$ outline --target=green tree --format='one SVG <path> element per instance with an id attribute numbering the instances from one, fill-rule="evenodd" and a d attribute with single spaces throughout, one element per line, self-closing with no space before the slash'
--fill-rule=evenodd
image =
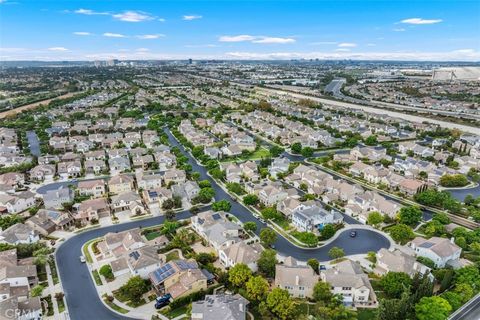
<path id="1" fill-rule="evenodd" d="M 131 301 L 135 303 L 136 303 L 140 302 L 143 295 L 144 294 L 149 291 L 149 286 L 146 281 L 139 276 L 135 276 L 131 278 L 124 285 L 119 288 L 121 294 L 126 297 Z"/>
<path id="2" fill-rule="evenodd" d="M 456 270 L 454 279 L 457 286 L 460 284 L 469 284 L 474 290 L 478 291 L 480 288 L 480 272 L 479 268 L 473 265 L 474 266 L 467 266 Z"/>
<path id="3" fill-rule="evenodd" d="M 258 196 L 251 194 L 247 195 L 243 198 L 243 200 L 244 204 L 249 205 L 256 205 L 259 201 L 259 200 Z"/>
<path id="4" fill-rule="evenodd" d="M 301 143 L 297 142 L 291 145 L 291 149 L 292 153 L 299 154 L 300 154 L 302 150 L 302 146 Z"/>
<path id="5" fill-rule="evenodd" d="M 280 156 L 284 151 L 284 149 L 278 146 L 274 145 L 269 150 L 271 156 L 275 158 L 276 157 Z"/>
<path id="6" fill-rule="evenodd" d="M 200 190 L 197 197 L 196 198 L 199 202 L 203 203 L 207 203 L 211 201 L 215 195 L 215 193 L 214 189 L 210 187 L 206 187 L 201 189 Z"/>
<path id="7" fill-rule="evenodd" d="M 42 296 L 42 295 L 44 288 L 42 285 L 35 285 L 30 291 L 31 298 L 32 297 L 37 297 Z"/>
<path id="8" fill-rule="evenodd" d="M 309 265 L 315 272 L 316 273 L 318 274 L 319 272 L 319 265 L 320 265 L 317 259 L 313 258 L 312 258 L 307 261 L 307 265 Z"/>
<path id="9" fill-rule="evenodd" d="M 228 200 L 222 199 L 224 200 L 217 201 L 212 204 L 212 210 L 215 211 L 222 211 L 229 212 L 231 208 L 231 204 Z"/>
<path id="10" fill-rule="evenodd" d="M 441 297 L 437 296 L 431 297 L 423 297 L 415 307 L 416 316 L 418 320 L 445 320 L 451 312 L 452 308 L 448 301 Z"/>
<path id="11" fill-rule="evenodd" d="M 412 281 L 408 274 L 401 272 L 389 272 L 381 278 L 380 283 L 384 291 L 389 297 L 394 298 L 400 298 L 401 294 L 406 290 L 410 288 Z"/>
<path id="12" fill-rule="evenodd" d="M 262 216 L 266 219 L 268 220 L 272 220 L 277 219 L 280 215 L 280 213 L 278 213 L 275 207 L 267 207 L 261 211 Z"/>
<path id="13" fill-rule="evenodd" d="M 257 225 L 256 223 L 252 221 L 249 221 L 244 223 L 243 228 L 247 231 L 251 232 L 255 232 L 257 229 Z"/>
<path id="14" fill-rule="evenodd" d="M 346 255 L 343 249 L 338 247 L 332 247 L 328 252 L 329 257 L 333 259 L 338 259 Z"/>
<path id="15" fill-rule="evenodd" d="M 421 221 L 422 217 L 422 213 L 419 207 L 415 206 L 405 206 L 400 209 L 399 216 L 399 221 L 400 223 L 408 225 L 413 226 L 417 224 Z"/>
<path id="16" fill-rule="evenodd" d="M 244 287 L 248 280 L 252 277 L 252 273 L 248 266 L 240 263 L 241 264 L 237 264 L 231 268 L 228 272 L 228 278 L 230 282 L 231 283 L 235 286 L 240 287 Z"/>
<path id="17" fill-rule="evenodd" d="M 267 249 L 261 252 L 260 258 L 257 261 L 258 268 L 260 272 L 264 274 L 265 276 L 273 278 L 275 275 L 275 269 L 277 262 L 276 255 L 276 251 L 272 249 Z"/>
<path id="18" fill-rule="evenodd" d="M 204 188 L 211 187 L 211 184 L 209 180 L 201 180 L 203 181 L 199 181 L 198 184 L 200 188 Z"/>
<path id="19" fill-rule="evenodd" d="M 377 145 L 378 143 L 377 137 L 375 135 L 371 135 L 365 139 L 365 144 L 371 146 Z"/>
<path id="20" fill-rule="evenodd" d="M 306 147 L 301 150 L 301 155 L 306 158 L 312 157 L 314 152 L 314 150 L 310 147 Z"/>
<path id="21" fill-rule="evenodd" d="M 99 274 L 100 274 L 106 278 L 108 280 L 112 280 L 114 279 L 114 275 L 111 266 L 108 264 L 104 264 L 99 270 Z"/>
<path id="22" fill-rule="evenodd" d="M 267 295 L 266 304 L 270 311 L 275 314 L 278 318 L 283 320 L 290 319 L 294 314 L 295 310 L 295 306 L 293 301 L 290 297 L 288 291 L 280 288 L 275 288 Z"/>
<path id="23" fill-rule="evenodd" d="M 381 214 L 377 211 L 372 211 L 374 212 L 370 212 L 367 219 L 367 222 L 369 225 L 376 226 L 381 223 L 383 222 L 383 215 Z"/>
<path id="24" fill-rule="evenodd" d="M 326 224 L 328 225 L 324 225 L 320 232 L 320 236 L 321 240 L 325 240 L 329 239 L 334 235 L 336 231 L 334 226 L 330 224 Z"/>
<path id="25" fill-rule="evenodd" d="M 267 280 L 260 276 L 254 276 L 256 277 L 252 277 L 247 281 L 246 286 L 246 288 L 247 296 L 250 301 L 263 301 L 267 295 L 267 294 L 269 290 L 269 284 Z"/>
<path id="26" fill-rule="evenodd" d="M 391 236 L 394 241 L 403 245 L 404 244 L 415 237 L 412 229 L 407 225 L 403 224 L 397 224 L 389 229 L 389 232 Z"/>
<path id="27" fill-rule="evenodd" d="M 329 303 L 333 297 L 333 295 L 330 290 L 330 286 L 327 282 L 320 281 L 315 284 L 313 291 L 312 297 L 316 302 L 321 301 L 327 303 Z"/>
<path id="28" fill-rule="evenodd" d="M 277 235 L 275 231 L 270 228 L 263 228 L 261 231 L 259 236 L 261 241 L 265 246 L 270 247 L 277 239 Z"/>
<path id="29" fill-rule="evenodd" d="M 462 174 L 456 174 L 448 175 L 450 174 L 446 174 L 440 177 L 440 185 L 444 187 L 461 187 L 465 186 L 469 184 L 469 182 L 466 176 Z"/>

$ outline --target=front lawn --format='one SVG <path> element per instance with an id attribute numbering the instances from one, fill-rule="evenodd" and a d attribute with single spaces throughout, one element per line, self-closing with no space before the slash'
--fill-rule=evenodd
<path id="1" fill-rule="evenodd" d="M 173 251 L 169 253 L 166 256 L 166 261 L 168 262 L 174 260 L 178 260 L 179 258 L 179 256 L 178 251 Z"/>
<path id="2" fill-rule="evenodd" d="M 92 270 L 92 274 L 94 279 L 97 286 L 99 286 L 103 285 L 102 281 L 99 274 L 97 270 Z"/>
<path id="3" fill-rule="evenodd" d="M 161 236 L 162 234 L 158 231 L 150 231 L 144 234 L 145 238 L 149 241 Z"/>
<path id="4" fill-rule="evenodd" d="M 187 313 L 189 309 L 189 305 L 186 305 L 172 310 L 171 311 L 169 307 L 167 307 L 163 310 L 159 311 L 161 314 L 169 318 L 169 319 L 173 319 L 179 316 Z"/>

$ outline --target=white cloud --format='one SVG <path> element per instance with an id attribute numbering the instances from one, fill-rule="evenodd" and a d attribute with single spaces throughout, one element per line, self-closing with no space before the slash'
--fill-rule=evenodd
<path id="1" fill-rule="evenodd" d="M 394 28 L 393 31 L 396 32 L 403 32 L 407 30 L 404 28 Z"/>
<path id="2" fill-rule="evenodd" d="M 114 33 L 107 32 L 102 34 L 104 35 L 102 36 L 108 37 L 121 38 L 125 38 L 126 36 L 122 34 Z"/>
<path id="3" fill-rule="evenodd" d="M 401 23 L 408 24 L 420 25 L 433 24 L 439 23 L 443 21 L 442 19 L 430 19 L 414 18 L 411 18 L 407 19 L 401 20 Z"/>
<path id="4" fill-rule="evenodd" d="M 374 43 L 367 43 L 368 48 L 369 47 L 373 47 L 377 45 Z"/>
<path id="5" fill-rule="evenodd" d="M 73 32 L 74 35 L 83 36 L 88 36 L 93 35 L 89 32 Z"/>
<path id="6" fill-rule="evenodd" d="M 57 51 L 61 52 L 68 51 L 68 49 L 64 47 L 51 47 L 47 49 L 50 51 Z"/>
<path id="7" fill-rule="evenodd" d="M 347 52 L 352 51 L 348 48 L 339 48 L 334 51 L 341 52 Z"/>
<path id="8" fill-rule="evenodd" d="M 184 15 L 182 18 L 182 20 L 186 20 L 188 21 L 200 19 L 203 17 L 200 15 Z"/>
<path id="9" fill-rule="evenodd" d="M 290 38 L 271 37 L 264 37 L 262 38 L 251 41 L 254 43 L 274 44 L 281 44 L 294 43 L 296 39 Z"/>
<path id="10" fill-rule="evenodd" d="M 235 36 L 221 36 L 219 39 L 220 42 L 234 42 L 251 41 L 257 38 L 255 36 L 247 35 L 239 35 Z"/>
<path id="11" fill-rule="evenodd" d="M 109 15 L 109 13 L 107 12 L 97 12 L 90 9 L 84 9 L 83 8 L 73 11 L 78 14 L 89 15 Z"/>
<path id="12" fill-rule="evenodd" d="M 144 35 L 140 35 L 136 36 L 137 38 L 145 40 L 153 39 L 157 39 L 161 37 L 165 37 L 165 35 L 161 34 L 146 34 Z"/>
<path id="13" fill-rule="evenodd" d="M 145 53 L 150 51 L 150 49 L 146 48 L 139 48 L 135 50 L 136 52 L 141 53 Z"/>
<path id="14" fill-rule="evenodd" d="M 338 47 L 343 48 L 350 48 L 355 47 L 358 45 L 355 43 L 351 43 L 343 42 L 345 43 L 340 43 L 339 42 Z"/>
<path id="15" fill-rule="evenodd" d="M 146 21 L 154 19 L 153 17 L 143 12 L 129 11 L 124 11 L 126 12 L 115 14 L 113 14 L 112 17 L 118 20 L 129 22 L 139 22 Z"/>
<path id="16" fill-rule="evenodd" d="M 158 21 L 162 22 L 166 22 L 166 19 L 164 18 L 159 18 Z"/>
<path id="17" fill-rule="evenodd" d="M 218 40 L 218 41 L 223 42 L 244 42 L 246 41 L 254 43 L 267 44 L 279 44 L 294 43 L 295 39 L 291 38 L 275 37 L 262 36 L 244 35 L 240 35 L 232 36 L 224 35 L 226 36 L 221 36 Z"/>

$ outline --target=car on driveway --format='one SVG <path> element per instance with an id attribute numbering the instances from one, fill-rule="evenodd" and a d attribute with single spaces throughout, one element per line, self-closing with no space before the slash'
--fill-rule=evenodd
<path id="1" fill-rule="evenodd" d="M 156 298 L 155 307 L 157 309 L 159 309 L 169 304 L 172 298 L 171 294 L 169 293 L 166 294 L 160 297 Z"/>

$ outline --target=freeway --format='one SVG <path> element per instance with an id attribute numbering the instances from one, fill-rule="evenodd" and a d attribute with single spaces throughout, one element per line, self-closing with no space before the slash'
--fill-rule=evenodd
<path id="1" fill-rule="evenodd" d="M 271 94 L 284 95 L 298 99 L 309 99 L 323 104 L 327 106 L 361 110 L 370 113 L 381 115 L 388 115 L 388 116 L 421 123 L 426 122 L 440 125 L 442 127 L 452 129 L 458 129 L 464 132 L 480 135 L 480 127 L 471 126 L 453 123 L 445 121 L 422 117 L 422 116 L 413 115 L 395 111 L 393 111 L 382 108 L 367 106 L 355 103 L 351 103 L 316 97 L 308 95 L 286 91 L 278 89 L 256 87 L 256 90 Z"/>
<path id="2" fill-rule="evenodd" d="M 478 294 L 460 308 L 449 317 L 448 320 L 479 320 L 480 318 L 480 294 Z"/>
<path id="3" fill-rule="evenodd" d="M 55 254 L 59 273 L 68 306 L 70 318 L 74 320 L 109 319 L 130 319 L 113 312 L 104 305 L 98 296 L 87 266 L 79 261 L 83 244 L 90 240 L 103 236 L 108 232 L 118 232 L 138 227 L 146 227 L 160 224 L 165 220 L 162 216 L 86 231 L 69 239 L 59 246 Z M 329 260 L 328 251 L 335 246 L 343 248 L 347 256 L 390 247 L 390 242 L 386 237 L 377 231 L 358 228 L 356 239 L 349 236 L 351 230 L 341 232 L 335 240 L 320 248 L 309 249 L 297 247 L 280 236 L 275 244 L 277 252 L 283 256 L 292 256 L 299 260 L 306 261 L 311 258 L 315 258 L 321 261 Z M 187 156 L 194 171 L 200 172 L 201 179 L 209 179 L 216 193 L 216 199 L 232 199 L 207 173 L 207 170 L 196 162 L 193 158 L 174 137 L 169 130 L 165 129 L 172 146 L 178 146 L 183 154 Z M 240 203 L 233 201 L 231 211 L 241 222 L 255 221 L 258 227 L 257 233 L 266 225 L 256 219 L 250 211 Z M 188 210 L 176 214 L 176 219 L 186 219 L 192 215 Z"/>

